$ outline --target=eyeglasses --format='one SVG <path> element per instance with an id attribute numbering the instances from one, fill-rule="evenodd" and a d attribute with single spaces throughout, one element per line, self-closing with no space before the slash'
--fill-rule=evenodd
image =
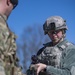
<path id="1" fill-rule="evenodd" d="M 59 30 L 55 30 L 57 31 L 50 31 L 47 33 L 52 34 L 57 34 L 61 31 Z"/>

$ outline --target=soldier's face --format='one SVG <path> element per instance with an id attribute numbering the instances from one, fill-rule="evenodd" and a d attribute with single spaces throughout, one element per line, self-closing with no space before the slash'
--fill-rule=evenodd
<path id="1" fill-rule="evenodd" d="M 48 32 L 48 35 L 52 41 L 52 42 L 57 43 L 58 43 L 63 36 L 62 30 L 56 30 L 58 31 L 51 30 L 53 31 Z"/>

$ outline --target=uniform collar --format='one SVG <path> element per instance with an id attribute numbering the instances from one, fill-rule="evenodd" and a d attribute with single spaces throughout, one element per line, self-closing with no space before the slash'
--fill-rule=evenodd
<path id="1" fill-rule="evenodd" d="M 6 21 L 7 20 L 7 16 L 5 15 L 0 14 L 1 17 Z"/>
<path id="2" fill-rule="evenodd" d="M 61 47 L 62 45 L 66 45 L 64 44 L 68 42 L 67 38 L 66 40 L 65 38 L 64 40 L 56 45 L 57 46 Z"/>
<path id="3" fill-rule="evenodd" d="M 62 44 L 67 42 L 67 39 L 64 39 L 64 40 L 53 46 L 60 46 L 62 45 Z M 50 47 L 54 45 L 53 44 L 52 42 L 47 42 L 49 43 L 43 44 L 45 47 Z"/>

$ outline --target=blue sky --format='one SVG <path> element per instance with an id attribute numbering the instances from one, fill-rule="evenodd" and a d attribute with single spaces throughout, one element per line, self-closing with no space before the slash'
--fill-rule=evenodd
<path id="1" fill-rule="evenodd" d="M 15 32 L 18 37 L 18 39 L 16 40 L 20 41 L 19 39 L 23 31 L 23 29 L 27 27 L 28 26 L 30 26 L 36 24 L 43 24 L 48 17 L 56 15 L 62 16 L 65 20 L 66 18 L 68 29 L 67 35 L 67 39 L 68 39 L 73 42 L 75 43 L 75 0 L 19 0 L 19 3 L 17 7 L 13 11 L 10 16 L 8 20 L 8 22 L 10 29 L 14 32 Z"/>

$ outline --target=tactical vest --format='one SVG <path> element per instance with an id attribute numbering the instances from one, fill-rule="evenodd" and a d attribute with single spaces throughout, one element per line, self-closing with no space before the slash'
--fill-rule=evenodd
<path id="1" fill-rule="evenodd" d="M 65 51 L 63 50 L 66 50 L 67 47 L 72 45 L 74 44 L 70 43 L 66 40 L 62 41 L 64 42 L 58 44 L 55 46 L 50 46 L 50 43 L 45 44 L 43 50 L 39 52 L 41 53 L 38 54 L 38 58 L 43 61 L 44 61 L 44 64 L 50 65 L 56 67 L 56 68 L 60 68 L 62 66 L 61 63 L 63 62 L 60 62 L 61 60 L 64 56 L 63 57 L 64 53 L 63 55 L 61 54 Z"/>

